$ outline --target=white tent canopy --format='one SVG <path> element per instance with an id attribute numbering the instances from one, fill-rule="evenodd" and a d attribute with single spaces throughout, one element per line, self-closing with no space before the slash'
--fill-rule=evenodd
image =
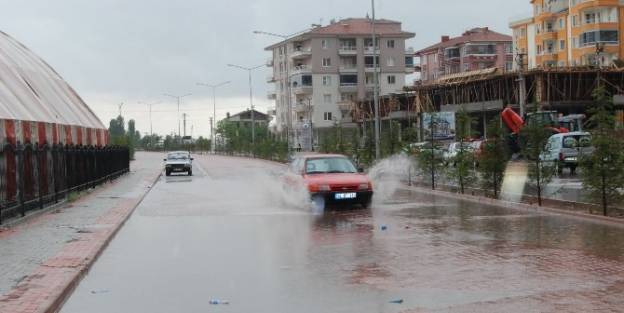
<path id="1" fill-rule="evenodd" d="M 22 44 L 0 30 L 0 119 L 30 121 L 50 123 L 83 127 L 97 129 L 102 129 L 106 128 L 94 113 L 70 86 L 48 64 Z"/>

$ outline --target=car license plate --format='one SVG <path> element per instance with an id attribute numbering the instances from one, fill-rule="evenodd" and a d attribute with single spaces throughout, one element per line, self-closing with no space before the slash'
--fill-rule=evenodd
<path id="1" fill-rule="evenodd" d="M 335 199 L 338 200 L 354 199 L 357 198 L 357 193 L 338 193 L 336 194 L 335 195 Z"/>

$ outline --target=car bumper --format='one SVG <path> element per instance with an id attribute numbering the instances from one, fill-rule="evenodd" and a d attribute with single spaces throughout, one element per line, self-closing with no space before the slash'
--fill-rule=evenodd
<path id="1" fill-rule="evenodd" d="M 340 205 L 363 204 L 368 204 L 372 201 L 373 191 L 356 191 L 358 192 L 350 191 L 345 192 L 319 192 L 311 193 L 311 198 L 319 196 L 323 197 L 325 201 L 326 205 Z M 351 193 L 356 193 L 355 198 L 344 198 L 338 195 L 350 194 Z"/>
<path id="2" fill-rule="evenodd" d="M 167 166 L 166 169 L 167 171 L 174 172 L 187 172 L 191 170 L 193 168 L 190 166 Z"/>

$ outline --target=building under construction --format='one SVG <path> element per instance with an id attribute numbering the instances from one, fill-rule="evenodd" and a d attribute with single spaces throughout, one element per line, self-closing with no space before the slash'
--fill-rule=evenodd
<path id="1" fill-rule="evenodd" d="M 620 68 L 597 69 L 593 68 L 574 67 L 570 68 L 542 69 L 520 73 L 516 72 L 501 72 L 497 69 L 489 69 L 446 76 L 431 84 L 406 87 L 404 93 L 385 96 L 380 99 L 380 115 L 382 120 L 398 120 L 401 125 L 420 128 L 421 112 L 434 111 L 454 112 L 463 108 L 478 120 L 474 130 L 484 136 L 487 121 L 498 115 L 506 106 L 519 109 L 520 97 L 525 94 L 527 110 L 536 104 L 541 110 L 553 110 L 563 114 L 585 113 L 592 102 L 592 92 L 600 83 L 613 95 L 619 122 L 623 121 L 622 107 L 624 109 L 624 69 Z M 355 121 L 361 123 L 373 120 L 375 108 L 371 100 L 355 104 L 352 114 Z M 524 81 L 524 92 L 520 92 L 520 81 Z"/>

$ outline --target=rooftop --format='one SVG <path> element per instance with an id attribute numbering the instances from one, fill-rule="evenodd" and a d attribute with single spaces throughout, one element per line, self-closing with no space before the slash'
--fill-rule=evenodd
<path id="1" fill-rule="evenodd" d="M 270 50 L 279 45 L 287 41 L 305 40 L 311 37 L 342 36 L 363 36 L 372 34 L 372 19 L 368 18 L 348 18 L 333 22 L 325 26 L 319 26 L 296 36 L 272 45 L 266 48 L 266 50 Z M 375 19 L 375 33 L 380 36 L 393 36 L 405 38 L 413 38 L 416 33 L 406 32 L 401 29 L 401 22 L 384 19 Z"/>
<path id="2" fill-rule="evenodd" d="M 487 27 L 482 28 L 474 28 L 463 33 L 462 36 L 451 38 L 447 36 L 442 36 L 443 40 L 436 44 L 428 47 L 416 52 L 416 55 L 418 55 L 435 50 L 442 49 L 455 46 L 463 43 L 476 42 L 512 42 L 512 37 L 508 35 L 496 32 L 491 30 Z"/>

